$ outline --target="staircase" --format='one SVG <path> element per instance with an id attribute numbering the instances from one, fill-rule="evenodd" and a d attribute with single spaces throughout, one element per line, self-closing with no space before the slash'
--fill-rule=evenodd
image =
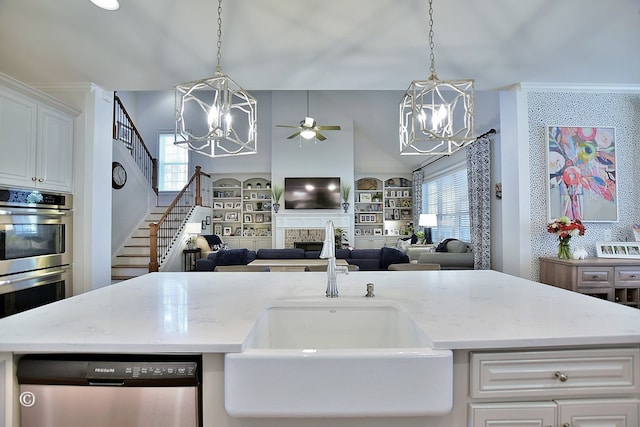
<path id="1" fill-rule="evenodd" d="M 124 280 L 143 275 L 149 272 L 149 253 L 150 249 L 149 234 L 149 223 L 156 222 L 162 217 L 167 208 L 165 205 L 160 207 L 154 207 L 151 211 L 129 238 L 121 250 L 116 255 L 112 263 L 111 272 L 111 276 L 112 282 Z M 180 224 L 176 224 L 176 231 Z"/>

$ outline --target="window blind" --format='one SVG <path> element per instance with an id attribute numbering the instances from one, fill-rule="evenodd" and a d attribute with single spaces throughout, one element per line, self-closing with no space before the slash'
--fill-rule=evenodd
<path id="1" fill-rule="evenodd" d="M 428 181 L 423 184 L 423 201 L 422 212 L 437 214 L 438 225 L 432 228 L 433 241 L 438 242 L 448 238 L 456 238 L 467 242 L 471 242 L 467 176 L 466 169 L 463 168 Z"/>

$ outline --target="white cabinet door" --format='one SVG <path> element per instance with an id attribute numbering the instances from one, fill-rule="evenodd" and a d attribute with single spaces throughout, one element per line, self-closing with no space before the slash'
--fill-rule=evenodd
<path id="1" fill-rule="evenodd" d="M 0 88 L 0 152 L 0 184 L 5 185 L 68 192 L 72 192 L 73 130 L 73 117 L 65 113 L 39 103 L 7 89 Z"/>
<path id="2" fill-rule="evenodd" d="M 639 424 L 639 419 L 640 401 L 636 399 L 600 399 L 596 400 L 557 400 L 558 408 L 558 425 L 562 427 L 637 427 Z"/>
<path id="3" fill-rule="evenodd" d="M 37 158 L 36 163 L 37 188 L 66 192 L 72 192 L 73 126 L 73 120 L 70 116 L 47 107 L 40 106 L 38 110 Z"/>
<path id="4" fill-rule="evenodd" d="M 472 427 L 550 427 L 556 425 L 556 405 L 552 402 L 524 402 L 521 403 L 470 404 L 469 409 L 469 425 Z"/>
<path id="5" fill-rule="evenodd" d="M 0 153 L 0 185 L 29 187 L 34 185 L 31 179 L 36 179 L 35 170 L 37 104 L 30 100 L 10 91 L 0 88 Z"/>
<path id="6" fill-rule="evenodd" d="M 366 236 L 368 237 L 355 237 L 355 249 L 378 249 L 384 247 L 386 243 L 385 237 L 372 237 Z"/>

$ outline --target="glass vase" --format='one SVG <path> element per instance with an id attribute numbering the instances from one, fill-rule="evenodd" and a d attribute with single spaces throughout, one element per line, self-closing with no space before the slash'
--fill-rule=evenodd
<path id="1" fill-rule="evenodd" d="M 563 238 L 559 238 L 558 251 L 558 258 L 561 259 L 571 259 L 570 241 L 570 237 L 571 236 Z"/>

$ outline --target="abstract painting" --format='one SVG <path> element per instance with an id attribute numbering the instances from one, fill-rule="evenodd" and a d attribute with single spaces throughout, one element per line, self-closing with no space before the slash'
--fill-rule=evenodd
<path id="1" fill-rule="evenodd" d="M 550 126 L 547 129 L 547 163 L 549 180 L 548 185 L 548 220 L 563 216 L 588 222 L 618 222 L 617 184 L 616 179 L 615 127 L 572 127 Z"/>

